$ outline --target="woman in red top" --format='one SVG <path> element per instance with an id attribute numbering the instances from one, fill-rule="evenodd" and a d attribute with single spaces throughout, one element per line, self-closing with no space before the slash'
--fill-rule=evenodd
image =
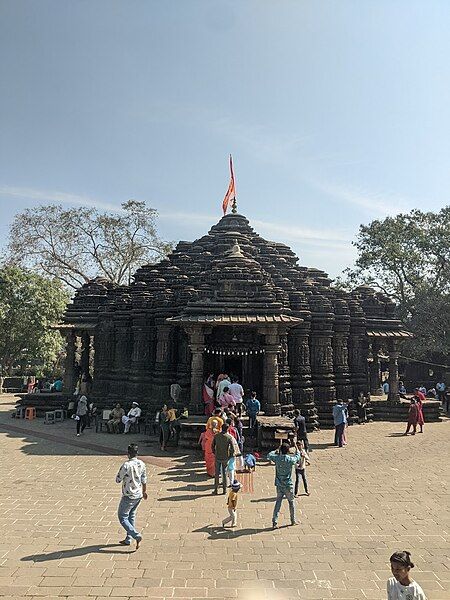
<path id="1" fill-rule="evenodd" d="M 419 410 L 415 398 L 411 398 L 411 402 L 409 410 L 408 422 L 407 423 L 407 428 L 404 435 L 408 434 L 411 427 L 413 428 L 412 435 L 415 435 L 418 422 L 419 414 Z"/>
<path id="2" fill-rule="evenodd" d="M 418 410 L 418 418 L 417 423 L 420 427 L 420 433 L 423 433 L 424 418 L 423 413 L 423 401 L 425 401 L 425 396 L 420 390 L 416 389 L 414 395 L 416 402 Z"/>

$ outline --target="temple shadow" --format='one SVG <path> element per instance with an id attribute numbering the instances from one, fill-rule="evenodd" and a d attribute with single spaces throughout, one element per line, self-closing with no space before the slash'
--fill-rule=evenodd
<path id="1" fill-rule="evenodd" d="M 217 540 L 242 537 L 271 531 L 274 529 L 270 526 L 262 528 L 248 528 L 242 529 L 224 528 L 221 526 L 208 525 L 192 531 L 192 533 L 208 533 L 208 538 L 206 539 Z M 281 526 L 277 529 L 281 529 L 288 526 Z"/>
<path id="2" fill-rule="evenodd" d="M 93 545 L 67 550 L 60 550 L 45 554 L 38 554 L 22 557 L 20 560 L 24 562 L 45 562 L 55 560 L 60 560 L 84 556 L 91 553 L 108 554 L 130 554 L 135 552 L 135 549 L 129 550 L 119 544 L 104 544 L 100 545 Z M 119 548 L 122 550 L 118 551 L 108 550 L 108 548 Z"/>

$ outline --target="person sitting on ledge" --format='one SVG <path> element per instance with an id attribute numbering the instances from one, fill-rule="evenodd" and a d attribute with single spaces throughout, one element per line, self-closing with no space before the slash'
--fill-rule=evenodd
<path id="1" fill-rule="evenodd" d="M 109 433 L 119 433 L 119 426 L 122 421 L 122 418 L 126 415 L 123 409 L 119 403 L 117 403 L 111 412 L 108 422 L 106 423 L 107 429 Z"/>
<path id="2" fill-rule="evenodd" d="M 136 423 L 139 418 L 140 418 L 141 414 L 141 410 L 137 402 L 133 402 L 132 407 L 129 411 L 127 415 L 122 417 L 122 421 L 125 426 L 124 433 L 126 434 L 128 433 L 132 423 Z"/>

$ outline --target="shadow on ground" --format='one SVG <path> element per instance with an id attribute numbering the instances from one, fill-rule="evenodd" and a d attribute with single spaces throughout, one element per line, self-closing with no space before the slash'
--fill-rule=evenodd
<path id="1" fill-rule="evenodd" d="M 131 550 L 126 549 L 119 544 L 106 544 L 104 545 L 96 545 L 86 546 L 68 550 L 62 550 L 49 553 L 32 555 L 21 558 L 21 561 L 26 562 L 44 562 L 78 557 L 87 555 L 92 553 L 97 554 L 129 554 L 135 552 L 135 549 Z M 116 548 L 116 550 L 111 550 L 112 548 Z"/>
<path id="2" fill-rule="evenodd" d="M 214 526 L 211 524 L 195 530 L 193 530 L 193 533 L 208 533 L 208 539 L 215 540 L 219 540 L 231 538 L 232 539 L 266 532 L 274 530 L 271 526 L 262 528 L 248 528 L 240 529 L 226 528 L 219 526 Z M 281 526 L 277 529 L 281 529 L 288 526 Z"/>

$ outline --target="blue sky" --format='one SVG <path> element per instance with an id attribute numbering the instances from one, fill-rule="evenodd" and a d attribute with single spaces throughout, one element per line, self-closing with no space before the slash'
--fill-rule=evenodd
<path id="1" fill-rule="evenodd" d="M 450 184 L 450 3 L 446 0 L 328 0 L 226 0 L 114 1 L 106 0 L 47 1 L 0 0 L 0 220 L 3 243 L 13 214 L 24 208 L 48 202 L 116 207 L 129 198 L 145 199 L 160 212 L 159 227 L 162 236 L 171 240 L 199 238 L 221 215 L 221 204 L 228 182 L 228 153 L 233 153 L 240 210 L 266 238 L 289 243 L 305 265 L 321 268 L 335 276 L 355 258 L 351 243 L 360 224 L 416 207 L 435 211 L 448 203 Z"/>

